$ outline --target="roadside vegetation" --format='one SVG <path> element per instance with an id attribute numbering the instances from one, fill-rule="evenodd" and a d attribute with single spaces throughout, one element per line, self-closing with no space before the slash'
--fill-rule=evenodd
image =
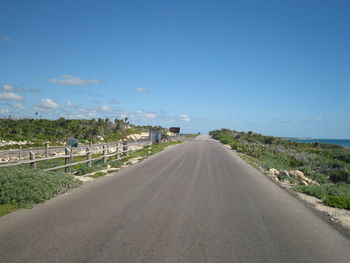
<path id="1" fill-rule="evenodd" d="M 147 132 L 151 130 L 165 130 L 161 127 L 157 126 L 138 126 L 130 124 L 127 118 L 111 120 L 107 118 L 105 119 L 100 118 L 88 120 L 82 119 L 68 119 L 60 118 L 56 120 L 38 119 L 20 119 L 2 118 L 0 121 L 0 139 L 6 141 L 29 141 L 33 143 L 22 146 L 24 147 L 41 147 L 46 141 L 50 141 L 50 145 L 57 145 L 64 144 L 67 137 L 76 137 L 81 143 L 92 142 L 100 142 L 102 137 L 105 142 L 116 141 L 122 139 L 131 134 L 143 132 Z M 11 145 L 0 146 L 0 150 L 9 149 L 15 147 Z"/>
<path id="2" fill-rule="evenodd" d="M 82 165 L 73 166 L 72 175 L 65 174 L 63 169 L 49 172 L 42 171 L 44 169 L 62 164 L 65 162 L 61 159 L 39 162 L 36 170 L 30 169 L 28 165 L 24 165 L 9 167 L 0 167 L 0 216 L 8 213 L 20 208 L 29 208 L 38 203 L 41 203 L 59 194 L 68 190 L 79 186 L 82 182 L 75 178 L 74 175 L 83 175 L 93 173 L 90 177 L 95 178 L 101 177 L 111 172 L 116 172 L 105 170 L 109 168 L 119 168 L 123 166 L 127 166 L 132 164 L 131 160 L 137 158 L 141 160 L 161 151 L 165 149 L 166 147 L 180 143 L 182 143 L 177 140 L 145 147 L 134 152 L 130 152 L 129 156 L 123 157 L 119 160 L 113 159 L 108 160 L 105 164 L 100 160 L 93 162 L 92 167 L 87 167 L 86 164 Z"/>
<path id="3" fill-rule="evenodd" d="M 275 170 L 278 175 L 278 180 L 285 181 L 292 185 L 292 190 L 314 196 L 323 200 L 324 204 L 330 206 L 340 208 L 350 209 L 350 149 L 340 146 L 332 144 L 314 143 L 300 143 L 286 140 L 278 137 L 266 136 L 252 132 L 239 132 L 227 129 L 210 131 L 210 134 L 213 138 L 219 140 L 221 143 L 230 145 L 232 149 L 241 154 L 241 157 L 253 165 L 262 169 L 267 173 Z M 299 170 L 306 179 L 303 181 L 297 180 L 289 174 L 299 174 Z"/>

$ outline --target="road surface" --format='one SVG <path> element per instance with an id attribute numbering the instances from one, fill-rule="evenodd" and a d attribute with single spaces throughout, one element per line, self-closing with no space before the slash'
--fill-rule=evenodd
<path id="1" fill-rule="evenodd" d="M 113 176 L 106 176 L 29 210 L 21 210 L 0 218 L 0 262 L 61 262 L 144 262 L 155 263 L 180 262 L 206 262 L 210 263 L 223 262 L 316 262 L 321 263 L 350 262 L 350 244 L 347 239 L 316 215 L 302 203 L 285 192 L 256 170 L 248 165 L 220 144 L 206 136 L 199 136 L 196 140 L 177 145 L 136 165 L 127 168 Z"/>

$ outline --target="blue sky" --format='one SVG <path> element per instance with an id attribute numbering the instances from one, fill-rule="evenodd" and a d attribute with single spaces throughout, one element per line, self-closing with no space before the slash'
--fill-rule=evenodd
<path id="1" fill-rule="evenodd" d="M 272 1 L 193 1 L 189 0 L 133 1 L 34 1 L 0 0 L 0 115 L 4 117 L 81 118 L 118 118 L 129 117 L 132 123 L 168 126 L 180 126 L 184 132 L 203 132 L 223 127 L 238 130 L 251 130 L 268 135 L 325 138 L 350 138 L 350 2 L 337 0 L 331 1 L 314 0 Z"/>

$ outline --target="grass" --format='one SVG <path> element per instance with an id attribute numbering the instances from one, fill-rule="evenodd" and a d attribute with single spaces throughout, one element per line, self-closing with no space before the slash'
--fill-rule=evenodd
<path id="1" fill-rule="evenodd" d="M 9 213 L 14 211 L 18 209 L 18 206 L 17 205 L 9 204 L 0 204 L 0 216 L 2 216 Z"/>
<path id="2" fill-rule="evenodd" d="M 105 172 L 97 172 L 94 174 L 90 176 L 93 178 L 98 178 L 103 176 L 109 173 Z"/>

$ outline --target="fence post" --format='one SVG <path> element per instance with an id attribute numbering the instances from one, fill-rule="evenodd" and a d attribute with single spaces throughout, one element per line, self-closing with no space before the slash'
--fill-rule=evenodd
<path id="1" fill-rule="evenodd" d="M 65 165 L 66 165 L 70 164 L 71 158 L 71 152 L 69 148 L 67 147 L 65 147 L 65 155 L 69 157 L 65 157 Z M 65 171 L 66 173 L 70 173 L 71 171 L 71 167 L 65 167 Z"/>
<path id="2" fill-rule="evenodd" d="M 123 156 L 128 156 L 128 141 L 123 141 Z"/>
<path id="3" fill-rule="evenodd" d="M 103 163 L 105 164 L 107 160 L 107 156 L 108 144 L 106 145 L 105 143 L 103 146 Z"/>
<path id="4" fill-rule="evenodd" d="M 30 157 L 30 161 L 31 160 L 34 162 L 30 163 L 30 168 L 32 169 L 36 169 L 35 155 L 36 154 L 32 151 L 29 152 Z"/>
<path id="5" fill-rule="evenodd" d="M 87 160 L 89 160 L 89 162 L 87 164 L 88 167 L 91 167 L 92 166 L 91 157 L 92 156 L 91 149 L 88 145 L 86 148 L 87 156 Z"/>
<path id="6" fill-rule="evenodd" d="M 46 150 L 45 154 L 46 152 L 46 157 L 49 157 L 49 143 L 46 143 L 45 146 Z"/>
<path id="7" fill-rule="evenodd" d="M 120 159 L 120 150 L 119 152 L 120 147 L 120 143 L 118 141 L 116 144 L 116 153 L 115 151 L 116 156 L 115 154 L 116 160 L 118 160 Z"/>
<path id="8" fill-rule="evenodd" d="M 19 161 L 21 161 L 22 157 L 22 146 L 20 146 L 19 151 Z"/>

